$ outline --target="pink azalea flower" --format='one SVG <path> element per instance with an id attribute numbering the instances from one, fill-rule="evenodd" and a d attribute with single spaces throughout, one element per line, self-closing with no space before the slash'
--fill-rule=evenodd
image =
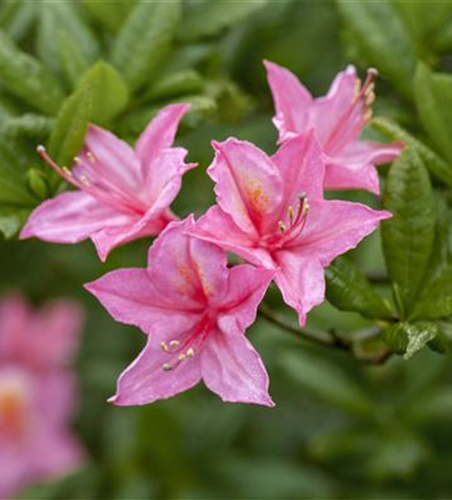
<path id="1" fill-rule="evenodd" d="M 73 303 L 60 301 L 49 306 L 41 313 L 32 312 L 21 297 L 13 296 L 0 303 L 0 498 L 4 498 L 37 481 L 53 479 L 72 470 L 82 462 L 84 454 L 81 446 L 71 433 L 68 426 L 76 401 L 76 388 L 74 376 L 65 367 L 73 350 L 81 320 L 80 312 Z"/>
<path id="2" fill-rule="evenodd" d="M 213 143 L 216 153 L 213 163 L 208 169 L 209 174 L 216 184 L 217 203 L 188 230 L 190 235 L 221 246 L 226 250 L 234 252 L 255 264 L 275 270 L 275 279 L 286 303 L 298 312 L 300 324 L 305 325 L 307 311 L 324 300 L 324 267 L 328 266 L 334 258 L 356 246 L 364 237 L 376 229 L 379 221 L 390 217 L 390 212 L 376 211 L 360 204 L 343 201 L 328 201 L 323 199 L 324 166 L 320 148 L 311 131 L 306 135 L 287 140 L 271 158 L 255 146 L 247 142 L 231 138 L 222 143 Z"/>
<path id="3" fill-rule="evenodd" d="M 397 158 L 404 145 L 399 142 L 384 144 L 359 139 L 364 127 L 371 117 L 371 106 L 375 98 L 373 81 L 376 71 L 372 69 L 368 70 L 367 78 L 362 85 L 353 66 L 349 66 L 337 75 L 326 96 L 314 99 L 309 92 L 292 72 L 269 61 L 264 61 L 267 71 L 269 85 L 275 102 L 276 114 L 273 121 L 279 132 L 279 143 L 313 128 L 325 155 L 326 166 L 324 186 L 327 189 L 366 189 L 376 194 L 380 191 L 378 174 L 375 165 L 384 164 Z"/>
<path id="4" fill-rule="evenodd" d="M 255 319 L 257 307 L 263 296 L 273 275 L 272 271 L 241 265 L 228 270 L 226 256 L 219 247 L 187 236 L 183 232 L 193 224 L 192 218 L 171 223 L 158 238 L 150 249 L 147 269 L 125 269 L 114 271 L 85 287 L 98 298 L 116 320 L 140 327 L 148 336 L 147 345 L 138 357 L 119 378 L 116 394 L 110 401 L 118 405 L 140 405 L 167 398 L 186 390 L 203 380 L 208 387 L 225 401 L 251 403 L 273 406 L 268 390 L 269 380 L 261 359 L 244 334 L 245 330 Z"/>
<path id="5" fill-rule="evenodd" d="M 75 166 L 70 170 L 55 164 L 43 147 L 38 148 L 39 154 L 63 177 L 79 190 L 66 192 L 46 201 L 34 210 L 21 233 L 21 238 L 37 237 L 43 240 L 58 243 L 76 243 L 91 237 L 95 245 L 100 258 L 104 260 L 113 248 L 138 238 L 157 234 L 172 220 L 177 219 L 168 208 L 180 191 L 182 174 L 197 165 L 183 163 L 187 152 L 184 148 L 171 148 L 179 122 L 189 107 L 188 103 L 167 106 L 153 119 L 137 141 L 135 151 L 126 143 L 104 129 L 93 125 L 89 127 L 81 153 L 75 160 Z"/>

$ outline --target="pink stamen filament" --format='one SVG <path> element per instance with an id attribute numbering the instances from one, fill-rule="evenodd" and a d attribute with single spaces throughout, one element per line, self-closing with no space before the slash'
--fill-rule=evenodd
<path id="1" fill-rule="evenodd" d="M 107 189 L 104 189 L 102 185 L 93 182 L 86 173 L 76 173 L 71 171 L 66 167 L 60 167 L 50 156 L 43 145 L 37 146 L 37 152 L 46 163 L 63 178 L 72 185 L 85 192 L 95 198 L 102 203 L 116 210 L 119 209 L 129 213 L 143 213 L 135 207 L 124 200 L 122 193 L 114 192 L 117 190 L 107 182 Z M 81 159 L 75 158 L 76 163 L 81 164 Z M 91 153 L 92 162 L 96 162 Z"/>
<path id="2" fill-rule="evenodd" d="M 361 126 L 369 120 L 371 115 L 371 106 L 374 100 L 375 96 L 373 93 L 373 82 L 378 73 L 374 68 L 369 68 L 367 72 L 366 78 L 361 88 L 352 101 L 349 107 L 340 118 L 336 124 L 327 141 L 324 148 L 329 154 L 333 154 L 336 145 L 335 142 L 339 135 L 343 130 L 347 124 L 347 121 L 358 104 L 362 99 L 364 103 L 362 116 L 362 120 L 351 127 L 344 136 L 344 134 L 342 135 L 340 143 L 344 143 L 347 142 L 348 138 L 355 133 L 357 127 Z"/>

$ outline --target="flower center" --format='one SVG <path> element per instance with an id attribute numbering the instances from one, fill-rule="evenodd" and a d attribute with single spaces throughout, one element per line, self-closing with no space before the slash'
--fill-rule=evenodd
<path id="1" fill-rule="evenodd" d="M 362 86 L 359 78 L 355 82 L 355 94 L 350 105 L 338 120 L 327 140 L 324 149 L 331 156 L 338 152 L 345 144 L 359 134 L 363 126 L 370 121 L 372 114 L 372 105 L 375 99 L 374 86 L 374 80 L 378 73 L 375 69 L 369 67 L 366 78 Z"/>
<path id="2" fill-rule="evenodd" d="M 4 436 L 16 439 L 22 437 L 26 431 L 27 413 L 29 398 L 27 388 L 23 380 L 12 374 L 6 373 L 0 379 L 0 436 Z"/>
<path id="3" fill-rule="evenodd" d="M 309 205 L 306 193 L 301 193 L 297 204 L 295 208 L 292 205 L 288 206 L 286 213 L 286 221 L 282 220 L 278 221 L 278 231 L 270 235 L 264 237 L 262 242 L 264 247 L 270 251 L 279 249 L 286 245 L 298 237 L 304 229 L 309 211 Z"/>
<path id="4" fill-rule="evenodd" d="M 85 192 L 93 197 L 103 204 L 124 212 L 142 215 L 146 209 L 145 207 L 139 207 L 140 203 L 138 199 L 133 199 L 125 192 L 117 188 L 114 183 L 110 182 L 106 179 L 100 177 L 99 173 L 93 170 L 98 161 L 92 153 L 88 151 L 86 154 L 86 161 L 78 157 L 73 158 L 77 166 L 71 170 L 65 166 L 61 167 L 53 160 L 47 152 L 44 146 L 40 145 L 37 149 L 38 153 L 47 164 L 63 178 L 72 185 Z"/>
<path id="5" fill-rule="evenodd" d="M 178 339 L 171 340 L 168 342 L 162 341 L 160 345 L 161 349 L 168 355 L 168 361 L 164 362 L 160 367 L 165 371 L 171 371 L 178 367 L 183 362 L 198 355 L 201 351 L 211 331 L 215 321 L 209 315 L 205 315 L 199 323 L 193 328 L 188 331 Z"/>

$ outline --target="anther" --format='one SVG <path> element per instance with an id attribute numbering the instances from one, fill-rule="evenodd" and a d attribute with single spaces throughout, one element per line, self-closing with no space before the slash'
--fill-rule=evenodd
<path id="1" fill-rule="evenodd" d="M 66 175 L 71 177 L 73 175 L 71 171 L 67 166 L 65 166 L 61 167 L 62 170 Z"/>
<path id="2" fill-rule="evenodd" d="M 91 186 L 91 182 L 88 177 L 85 174 L 81 174 L 79 178 L 82 183 L 86 186 L 89 187 Z"/>
<path id="3" fill-rule="evenodd" d="M 45 146 L 41 145 L 38 145 L 36 149 L 36 151 L 40 154 L 45 153 L 46 151 L 46 150 Z"/>
<path id="4" fill-rule="evenodd" d="M 283 221 L 279 221 L 278 224 L 280 232 L 284 232 L 286 230 L 286 226 Z"/>
<path id="5" fill-rule="evenodd" d="M 80 157 L 76 156 L 74 157 L 74 161 L 76 164 L 80 164 L 81 162 L 81 161 Z"/>
<path id="6" fill-rule="evenodd" d="M 172 348 L 177 348 L 180 344 L 181 343 L 177 340 L 172 340 L 173 341 L 170 341 L 169 346 L 172 350 Z"/>
<path id="7" fill-rule="evenodd" d="M 289 220 L 291 224 L 292 224 L 294 217 L 294 210 L 293 206 L 289 206 L 287 210 Z"/>
<path id="8" fill-rule="evenodd" d="M 166 352 L 168 352 L 169 349 L 167 343 L 164 341 L 163 340 L 160 344 L 162 350 Z"/>
<path id="9" fill-rule="evenodd" d="M 187 357 L 194 357 L 195 353 L 194 349 L 193 348 L 189 348 L 186 352 L 187 353 L 185 353 Z"/>
<path id="10" fill-rule="evenodd" d="M 93 164 L 97 161 L 96 160 L 93 154 L 89 151 L 86 154 L 86 155 L 89 161 Z"/>
<path id="11" fill-rule="evenodd" d="M 177 359 L 179 360 L 177 361 L 184 361 L 186 359 L 186 355 L 187 354 L 183 353 L 179 355 Z"/>
<path id="12" fill-rule="evenodd" d="M 165 364 L 161 364 L 163 365 L 161 366 L 164 371 L 170 371 L 174 368 L 173 367 L 170 363 L 163 363 Z"/>

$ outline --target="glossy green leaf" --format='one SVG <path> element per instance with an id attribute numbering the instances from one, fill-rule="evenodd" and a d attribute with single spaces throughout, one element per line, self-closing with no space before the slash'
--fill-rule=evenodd
<path id="1" fill-rule="evenodd" d="M 374 66 L 402 93 L 407 97 L 412 97 L 412 81 L 417 57 L 415 44 L 408 29 L 401 19 L 393 5 L 389 1 L 377 2 L 367 1 L 351 2 L 347 0 L 337 0 L 340 14 L 345 28 L 349 30 L 351 39 L 360 55 L 369 65 Z"/>
<path id="2" fill-rule="evenodd" d="M 115 39 L 112 48 L 111 58 L 113 63 L 121 73 L 128 84 L 130 89 L 135 90 L 150 81 L 168 53 L 170 45 L 180 21 L 181 13 L 181 5 L 179 0 L 167 1 L 160 0 L 152 2 L 141 1 L 133 10 Z"/>
<path id="3" fill-rule="evenodd" d="M 73 163 L 73 159 L 79 152 L 82 146 L 91 115 L 91 88 L 88 86 L 78 90 L 65 100 L 57 116 L 55 125 L 49 140 L 49 154 L 62 166 L 69 166 Z"/>
<path id="4" fill-rule="evenodd" d="M 390 278 L 400 291 L 401 298 L 405 306 L 405 312 L 409 312 L 425 276 L 433 246 L 436 217 L 430 178 L 422 160 L 415 151 L 408 149 L 393 163 L 388 175 L 383 200 L 383 207 L 392 213 L 394 217 L 382 223 L 382 238 L 386 264 Z"/>
<path id="5" fill-rule="evenodd" d="M 400 141 L 404 143 L 406 148 L 410 148 L 416 151 L 423 160 L 425 165 L 432 175 L 452 188 L 452 165 L 445 161 L 426 145 L 418 139 L 413 136 L 394 121 L 386 118 L 376 118 L 371 121 L 371 126 L 381 133 L 394 140 Z"/>
<path id="6" fill-rule="evenodd" d="M 452 130 L 450 126 L 452 115 L 452 76 L 447 74 L 437 73 L 433 73 L 426 64 L 420 63 L 417 69 L 414 84 L 416 104 L 420 119 L 429 138 L 432 144 L 437 150 L 441 154 L 452 163 Z"/>
<path id="7" fill-rule="evenodd" d="M 423 348 L 439 334 L 439 329 L 435 322 L 419 321 L 417 322 L 400 322 L 387 329 L 384 334 L 384 340 L 392 350 L 396 353 L 404 355 L 404 359 L 409 359 Z"/>
<path id="8" fill-rule="evenodd" d="M 136 0 L 83 0 L 83 5 L 96 20 L 104 27 L 115 34 L 121 27 L 136 4 Z"/>
<path id="9" fill-rule="evenodd" d="M 423 287 L 422 291 L 414 308 L 412 316 L 416 318 L 427 319 L 437 319 L 452 315 L 452 265 L 450 265 L 445 269 L 443 270 L 436 280 L 431 283 L 427 287 Z"/>
<path id="10" fill-rule="evenodd" d="M 366 394 L 357 383 L 335 365 L 325 360 L 318 359 L 300 351 L 295 352 L 288 352 L 281 356 L 281 365 L 293 381 L 313 396 L 337 407 L 353 414 L 366 415 L 372 413 L 372 403 Z"/>
<path id="11" fill-rule="evenodd" d="M 75 89 L 77 83 L 89 68 L 89 64 L 88 60 L 81 50 L 76 41 L 68 30 L 63 28 L 58 31 L 58 56 L 62 75 L 69 85 L 71 89 Z"/>
<path id="12" fill-rule="evenodd" d="M 12 94 L 26 102 L 33 107 L 47 114 L 54 114 L 58 109 L 64 97 L 61 87 L 55 77 L 36 59 L 18 49 L 8 37 L 4 33 L 0 32 L 0 83 Z"/>
<path id="13" fill-rule="evenodd" d="M 91 94 L 91 120 L 96 123 L 101 125 L 108 124 L 110 120 L 117 116 L 127 105 L 129 98 L 129 92 L 127 86 L 118 73 L 111 65 L 102 61 L 100 61 L 92 66 L 82 78 L 77 87 L 81 89 L 89 87 Z"/>
<path id="14" fill-rule="evenodd" d="M 216 0 L 208 2 L 193 2 L 187 9 L 179 34 L 179 38 L 185 41 L 190 41 L 214 36 L 229 27 L 233 26 L 240 21 L 257 12 L 269 2 L 266 0 L 260 0 L 232 2 L 228 0 Z"/>
<path id="15" fill-rule="evenodd" d="M 358 312 L 362 315 L 369 318 L 391 318 L 392 314 L 391 309 L 379 296 L 373 289 L 370 283 L 357 267 L 349 259 L 343 258 L 338 258 L 326 271 L 327 288 L 326 295 L 328 300 L 336 307 L 341 310 Z"/>
<path id="16" fill-rule="evenodd" d="M 3 0 L 0 13 L 0 29 L 4 30 L 4 32 L 16 42 L 23 39 L 31 27 L 36 15 L 37 7 L 37 2 L 18 0 Z"/>

